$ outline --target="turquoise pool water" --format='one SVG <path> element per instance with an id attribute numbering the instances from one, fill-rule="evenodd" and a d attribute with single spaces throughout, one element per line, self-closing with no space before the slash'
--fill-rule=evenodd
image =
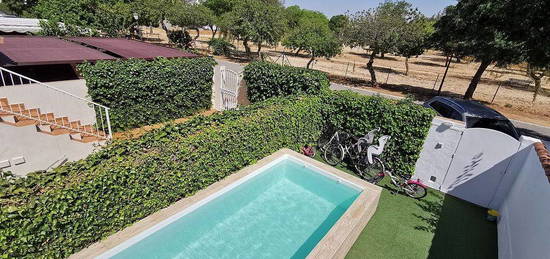
<path id="1" fill-rule="evenodd" d="M 149 235 L 140 241 L 117 253 L 111 258 L 290 258 L 305 258 L 359 195 L 361 191 L 307 167 L 293 159 L 285 158 L 252 178 Z"/>

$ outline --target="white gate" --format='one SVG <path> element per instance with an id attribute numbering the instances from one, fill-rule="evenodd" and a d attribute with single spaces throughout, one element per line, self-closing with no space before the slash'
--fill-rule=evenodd
<path id="1" fill-rule="evenodd" d="M 242 78 L 242 74 L 225 68 L 226 67 L 221 67 L 221 89 L 220 89 L 222 105 L 222 110 L 234 109 L 237 108 L 238 104 L 239 88 L 241 84 Z"/>
<path id="2" fill-rule="evenodd" d="M 441 186 L 441 191 L 474 203 L 487 208 L 494 197 L 503 177 L 506 174 L 513 156 L 517 153 L 520 147 L 521 143 L 515 139 L 503 133 L 493 130 L 481 128 L 470 128 L 465 130 L 447 171 L 446 175 Z"/>

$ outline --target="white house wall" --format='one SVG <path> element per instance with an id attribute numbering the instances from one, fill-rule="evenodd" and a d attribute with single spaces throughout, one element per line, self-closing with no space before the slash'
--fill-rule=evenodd
<path id="1" fill-rule="evenodd" d="M 13 172 L 18 175 L 25 175 L 32 171 L 45 170 L 65 160 L 72 161 L 87 157 L 94 149 L 94 143 L 82 143 L 71 140 L 68 134 L 56 136 L 47 135 L 36 131 L 36 126 L 17 127 L 0 123 L 0 169 Z M 26 108 L 40 108 L 42 113 L 54 112 L 57 117 L 68 116 L 71 121 L 81 120 L 83 126 L 95 121 L 95 113 L 86 103 L 65 94 L 55 92 L 40 85 L 34 85 L 0 87 L 0 97 L 7 97 L 11 104 L 24 103 Z M 47 84 L 71 93 L 80 97 L 87 97 L 87 88 L 84 80 L 72 80 L 68 81 L 52 82 Z"/>
<path id="2" fill-rule="evenodd" d="M 549 239 L 550 227 L 550 185 L 536 153 L 532 145 L 528 149 L 527 156 L 512 186 L 508 189 L 506 197 L 499 208 L 500 216 L 498 223 L 498 237 L 499 259 L 525 258 L 550 258 L 550 243 Z"/>

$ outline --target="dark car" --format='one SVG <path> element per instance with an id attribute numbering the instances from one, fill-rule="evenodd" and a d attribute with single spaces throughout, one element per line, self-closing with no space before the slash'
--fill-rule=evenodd
<path id="1" fill-rule="evenodd" d="M 423 104 L 425 107 L 430 108 L 438 112 L 440 116 L 464 122 L 467 128 L 486 128 L 499 131 L 511 136 L 516 139 L 519 139 L 520 135 L 518 131 L 510 121 L 510 120 L 498 112 L 477 102 L 456 99 L 438 96 L 431 99 Z"/>

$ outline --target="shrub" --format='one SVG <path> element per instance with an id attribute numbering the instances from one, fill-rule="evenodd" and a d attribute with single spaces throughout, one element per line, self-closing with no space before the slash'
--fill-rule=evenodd
<path id="1" fill-rule="evenodd" d="M 319 96 L 310 98 L 276 99 L 254 105 L 241 111 L 232 111 L 205 117 L 199 116 L 185 123 L 168 126 L 144 135 L 141 139 L 117 142 L 83 160 L 57 168 L 53 172 L 34 174 L 25 179 L 21 178 L 11 182 L 11 188 L 0 191 L 0 257 L 65 257 L 169 205 L 182 198 L 187 197 L 234 172 L 284 147 L 298 150 L 300 146 L 314 141 L 320 134 L 323 122 L 320 111 L 322 106 Z"/>
<path id="2" fill-rule="evenodd" d="M 215 62 L 212 58 L 178 59 L 170 59 L 161 58 L 151 61 L 147 61 L 135 59 L 111 61 L 99 61 L 95 64 L 86 63 L 78 66 L 86 81 L 89 94 L 94 101 L 111 108 L 111 118 L 113 130 L 117 131 L 166 121 L 187 116 L 197 112 L 211 107 L 213 68 Z"/>
<path id="3" fill-rule="evenodd" d="M 218 39 L 214 38 L 216 39 L 211 39 L 208 43 L 209 47 L 213 50 L 213 54 L 216 55 L 221 55 L 229 57 L 231 56 L 233 51 L 235 50 L 235 46 L 226 40 L 224 39 Z"/>
<path id="4" fill-rule="evenodd" d="M 238 170 L 282 148 L 290 148 L 295 150 L 316 140 L 327 125 L 332 125 L 359 135 L 375 127 L 381 127 L 383 133 L 393 137 L 384 156 L 385 160 L 391 167 L 411 173 L 434 115 L 431 111 L 407 102 L 397 102 L 374 97 L 367 97 L 348 92 L 327 92 L 321 95 L 279 98 L 257 103 L 238 111 L 228 111 L 207 117 L 197 116 L 187 122 L 165 126 L 134 140 L 117 141 L 85 159 L 59 167 L 50 172 L 34 173 L 25 178 L 0 177 L 0 258 L 66 257 L 91 244 L 120 230 L 182 198 L 187 197 Z"/>
<path id="5" fill-rule="evenodd" d="M 358 136 L 366 134 L 370 130 L 380 127 L 381 130 L 380 135 L 390 135 L 391 137 L 382 156 L 386 166 L 403 174 L 410 175 L 414 173 L 415 165 L 430 127 L 435 114 L 432 110 L 423 107 L 406 100 L 398 102 L 380 97 L 374 97 L 364 96 L 348 91 L 329 92 L 322 97 L 326 105 L 323 111 L 328 128 L 332 128 L 344 130 Z"/>
<path id="6" fill-rule="evenodd" d="M 295 94 L 318 94 L 323 90 L 329 88 L 330 82 L 326 74 L 322 72 L 303 68 L 299 68 L 288 66 L 283 66 L 267 62 L 253 62 L 245 67 L 244 76 L 248 89 L 248 97 L 251 102 L 256 102 L 277 96 L 285 96 Z"/>
<path id="7" fill-rule="evenodd" d="M 191 43 L 193 40 L 189 33 L 186 31 L 180 30 L 176 30 L 178 31 L 171 31 L 168 33 L 168 37 L 171 43 L 177 44 L 175 45 L 178 46 L 178 47 L 188 49 L 192 47 Z"/>

